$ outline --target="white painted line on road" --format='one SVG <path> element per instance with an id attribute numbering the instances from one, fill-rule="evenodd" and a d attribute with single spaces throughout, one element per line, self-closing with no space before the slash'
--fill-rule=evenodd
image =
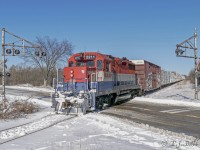
<path id="1" fill-rule="evenodd" d="M 183 108 L 179 109 L 174 109 L 159 111 L 161 112 L 175 114 L 173 113 L 178 113 L 191 111 L 200 110 L 199 108 Z"/>
<path id="2" fill-rule="evenodd" d="M 159 111 L 161 112 L 173 114 L 178 113 L 191 111 L 191 109 L 173 109 L 169 110 Z"/>
<path id="3" fill-rule="evenodd" d="M 200 116 L 188 115 L 186 115 L 186 116 L 194 118 L 200 118 Z"/>

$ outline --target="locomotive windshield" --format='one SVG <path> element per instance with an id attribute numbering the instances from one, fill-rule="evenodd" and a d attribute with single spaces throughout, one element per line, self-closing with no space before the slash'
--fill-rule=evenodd
<path id="1" fill-rule="evenodd" d="M 103 68 L 103 64 L 102 60 L 97 60 L 97 68 L 98 70 L 102 70 Z"/>
<path id="2" fill-rule="evenodd" d="M 76 62 L 76 66 L 79 66 L 77 67 L 82 66 L 80 67 L 84 66 L 84 62 Z"/>
<path id="3" fill-rule="evenodd" d="M 77 67 L 82 67 L 86 65 L 88 67 L 94 67 L 95 66 L 95 62 L 93 61 L 88 61 L 84 62 L 80 61 L 77 61 L 76 64 Z"/>
<path id="4" fill-rule="evenodd" d="M 93 67 L 95 65 L 94 61 L 87 61 L 86 64 L 87 67 Z"/>
<path id="5" fill-rule="evenodd" d="M 73 67 L 74 65 L 74 64 L 71 60 L 69 63 L 69 67 Z"/>

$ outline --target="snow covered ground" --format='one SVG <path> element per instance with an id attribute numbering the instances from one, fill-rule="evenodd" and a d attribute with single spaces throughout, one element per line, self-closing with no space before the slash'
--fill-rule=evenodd
<path id="1" fill-rule="evenodd" d="M 19 150 L 23 149 L 30 150 L 32 149 L 37 150 L 49 150 L 53 149 L 58 150 L 107 150 L 134 150 L 142 149 L 140 150 L 161 149 L 171 149 L 196 150 L 200 149 L 200 140 L 183 134 L 174 133 L 172 132 L 154 128 L 148 125 L 135 123 L 113 117 L 109 117 L 105 115 L 94 112 L 62 122 L 44 130 L 31 134 L 10 142 L 0 145 L 0 149 Z M 132 101 L 149 101 L 157 103 L 161 103 L 171 105 L 179 105 L 196 106 L 193 104 L 199 105 L 198 101 L 193 99 L 194 95 L 194 90 L 192 85 L 187 82 L 182 82 L 143 97 L 133 99 Z M 53 110 L 50 107 L 50 103 L 46 102 L 42 103 L 37 99 L 33 100 L 43 108 L 40 112 L 26 116 L 28 117 L 12 120 L 5 120 L 0 121 L 0 130 L 21 124 L 27 122 L 37 120 L 47 115 L 51 115 Z M 13 130 L 8 133 L 10 134 L 0 133 L 0 143 L 9 138 L 10 135 L 20 136 L 21 135 L 26 135 L 26 130 L 35 130 L 44 125 L 48 125 L 52 120 L 41 120 L 38 125 L 25 127 L 21 130 Z M 23 133 L 18 132 L 23 130 Z"/>
<path id="2" fill-rule="evenodd" d="M 153 93 L 142 97 L 137 97 L 133 100 L 136 101 L 146 101 L 156 103 L 172 105 L 182 106 L 199 107 L 200 107 L 200 91 L 198 94 L 199 100 L 194 99 L 195 94 L 194 89 L 194 85 L 192 84 L 188 81 L 184 80 L 184 81 L 178 83 Z"/>
<path id="3" fill-rule="evenodd" d="M 52 92 L 55 90 L 53 88 L 49 87 L 48 88 L 44 87 L 40 86 L 42 87 L 35 87 L 29 84 L 24 84 L 22 85 L 10 86 L 6 86 L 7 88 L 16 89 L 23 89 L 31 91 L 37 91 L 48 92 Z"/>

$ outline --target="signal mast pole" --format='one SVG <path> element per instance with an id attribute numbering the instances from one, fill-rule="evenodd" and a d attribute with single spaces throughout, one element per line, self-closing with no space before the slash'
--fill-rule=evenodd
<path id="1" fill-rule="evenodd" d="M 194 36 L 194 52 L 195 66 L 195 99 L 198 99 L 198 82 L 197 78 L 198 70 L 198 62 L 197 49 L 198 51 L 197 46 L 197 34 L 195 31 Z"/>
<path id="2" fill-rule="evenodd" d="M 7 50 L 10 50 L 5 48 L 10 47 L 11 47 L 13 52 L 13 55 L 12 56 L 15 56 L 14 53 L 17 55 L 21 53 L 20 52 L 18 49 L 15 48 L 24 48 L 22 49 L 29 48 L 40 48 L 40 46 L 38 46 L 25 39 L 18 36 L 14 34 L 9 32 L 3 28 L 2 31 L 2 69 L 3 67 L 2 72 L 2 87 L 3 91 L 2 95 L 3 107 L 5 109 L 7 108 L 7 104 L 8 100 L 6 98 L 5 84 L 6 74 L 7 76 L 6 69 L 6 64 L 4 64 L 8 61 L 5 58 L 6 55 L 5 52 L 7 53 Z M 5 40 L 5 33 L 9 34 L 11 36 L 17 38 L 15 39 L 19 39 L 17 41 L 10 43 L 6 43 Z M 39 57 L 46 56 L 46 53 L 41 51 L 41 50 L 39 51 L 35 51 L 36 56 L 41 56 Z M 22 41 L 22 45 L 20 44 L 21 45 L 16 44 L 18 45 L 14 44 L 20 41 Z M 8 55 L 10 56 L 12 55 Z"/>
<path id="3" fill-rule="evenodd" d="M 190 58 L 194 58 L 195 72 L 195 99 L 198 99 L 198 82 L 197 78 L 200 77 L 200 72 L 198 72 L 198 55 L 197 40 L 198 35 L 197 34 L 196 30 L 195 29 L 194 35 L 183 42 L 179 44 L 176 45 L 176 47 L 177 47 L 175 52 L 177 57 L 183 57 Z M 191 56 L 187 54 L 187 50 L 191 50 L 192 48 L 194 51 L 194 56 Z M 194 39 L 194 43 L 191 42 L 192 39 Z M 184 51 L 183 49 L 184 47 Z"/>
<path id="4" fill-rule="evenodd" d="M 2 68 L 3 66 L 2 75 L 2 85 L 3 91 L 2 96 L 3 94 L 3 100 L 2 98 L 3 102 L 3 108 L 7 107 L 6 106 L 6 102 L 7 102 L 5 95 L 5 30 L 3 27 L 2 32 Z"/>

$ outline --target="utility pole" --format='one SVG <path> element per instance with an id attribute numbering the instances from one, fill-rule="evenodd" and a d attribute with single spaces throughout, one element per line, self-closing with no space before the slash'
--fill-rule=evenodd
<path id="1" fill-rule="evenodd" d="M 5 58 L 6 54 L 8 56 L 16 56 L 20 54 L 20 50 L 16 48 L 22 48 L 24 51 L 27 48 L 40 48 L 40 46 L 38 46 L 30 42 L 29 41 L 14 34 L 9 32 L 3 28 L 2 31 L 2 69 L 2 76 L 1 74 L 2 80 L 2 88 L 3 92 L 2 94 L 3 108 L 5 109 L 7 108 L 7 104 L 8 100 L 7 101 L 6 97 L 5 80 L 7 75 L 11 76 L 10 75 L 9 73 L 6 73 L 6 64 L 4 64 L 8 61 Z M 18 40 L 10 43 L 6 43 L 5 36 L 6 33 L 13 37 L 17 39 Z M 42 56 L 46 56 L 46 53 L 41 51 L 35 50 L 35 55 L 41 58 Z M 18 45 L 16 43 L 20 42 L 21 40 L 22 44 Z"/>
<path id="2" fill-rule="evenodd" d="M 194 94 L 195 99 L 198 99 L 198 82 L 197 78 L 200 77 L 200 73 L 198 71 L 198 55 L 197 40 L 198 35 L 197 35 L 196 31 L 195 31 L 193 36 L 189 38 L 181 43 L 176 45 L 176 47 L 177 47 L 175 52 L 177 57 L 193 58 L 194 58 L 195 76 L 195 96 Z M 194 56 L 190 55 L 188 55 L 188 50 L 192 50 L 190 49 L 194 50 Z M 191 39 L 194 39 L 194 43 L 192 43 Z"/>

